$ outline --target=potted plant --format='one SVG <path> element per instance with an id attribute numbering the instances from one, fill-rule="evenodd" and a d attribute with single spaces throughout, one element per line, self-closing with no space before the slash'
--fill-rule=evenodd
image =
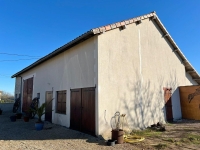
<path id="1" fill-rule="evenodd" d="M 10 116 L 10 118 L 11 122 L 15 122 L 16 120 L 16 115 L 12 115 L 14 116 Z"/>
<path id="2" fill-rule="evenodd" d="M 16 117 L 17 119 L 21 119 L 22 115 L 22 113 L 16 113 Z"/>
<path id="3" fill-rule="evenodd" d="M 34 110 L 32 111 L 35 112 L 37 114 L 38 118 L 38 120 L 35 124 L 36 131 L 37 130 L 42 130 L 44 125 L 44 123 L 41 119 L 41 118 L 43 115 L 44 113 L 45 115 L 45 111 L 46 103 L 44 103 L 39 107 L 38 107 Z"/>
<path id="4" fill-rule="evenodd" d="M 35 107 L 37 108 L 31 110 L 38 116 L 38 120 L 35 124 L 36 131 L 37 130 L 42 130 L 44 125 L 44 123 L 41 118 L 42 118 L 42 117 L 45 113 L 45 109 L 47 105 L 51 102 L 52 102 L 53 98 L 49 103 L 43 102 L 45 103 L 41 103 L 43 104 L 39 107 Z"/>
<path id="5" fill-rule="evenodd" d="M 30 115 L 28 114 L 30 113 L 26 113 L 23 118 L 24 120 L 24 122 L 29 122 Z"/>

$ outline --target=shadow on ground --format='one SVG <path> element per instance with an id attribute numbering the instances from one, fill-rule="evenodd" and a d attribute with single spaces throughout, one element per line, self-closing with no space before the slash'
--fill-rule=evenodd
<path id="1" fill-rule="evenodd" d="M 34 125 L 37 119 L 32 119 L 28 121 L 30 122 L 24 122 L 23 119 L 17 119 L 15 123 L 10 121 L 10 116 L 13 115 L 11 109 L 13 105 L 14 104 L 10 104 L 10 106 L 8 105 L 7 104 L 4 108 L 2 104 L 1 107 L 3 111 L 2 115 L 0 115 L 0 140 L 55 140 L 59 139 L 60 140 L 64 140 L 68 139 L 70 140 L 83 139 L 87 142 L 91 143 L 95 143 L 99 145 L 106 145 L 106 141 L 101 138 L 92 136 L 78 131 L 72 130 L 62 126 L 53 124 L 48 122 L 45 122 L 44 127 L 44 129 L 40 131 L 36 131 Z"/>

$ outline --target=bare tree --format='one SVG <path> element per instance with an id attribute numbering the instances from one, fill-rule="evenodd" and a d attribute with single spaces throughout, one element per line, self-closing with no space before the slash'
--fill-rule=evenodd
<path id="1" fill-rule="evenodd" d="M 14 100 L 14 95 L 13 95 L 10 93 L 5 91 L 1 91 L 1 100 L 7 101 L 10 100 Z"/>

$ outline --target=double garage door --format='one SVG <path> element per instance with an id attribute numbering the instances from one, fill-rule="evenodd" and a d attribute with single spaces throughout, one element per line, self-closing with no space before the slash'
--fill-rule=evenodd
<path id="1" fill-rule="evenodd" d="M 76 130 L 90 134 L 95 135 L 95 89 L 93 86 L 92 88 L 88 88 L 72 89 L 71 92 L 70 112 L 70 128 Z"/>

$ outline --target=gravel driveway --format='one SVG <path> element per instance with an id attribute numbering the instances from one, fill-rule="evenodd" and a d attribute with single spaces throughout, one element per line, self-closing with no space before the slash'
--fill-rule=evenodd
<path id="1" fill-rule="evenodd" d="M 135 149 L 134 145 L 128 144 L 118 144 L 113 147 L 111 146 L 106 146 L 105 141 L 95 137 L 76 131 L 68 129 L 68 128 L 53 124 L 46 122 L 43 131 L 36 131 L 34 127 L 34 122 L 35 124 L 36 119 L 32 119 L 28 122 L 24 122 L 23 119 L 19 119 L 15 122 L 11 122 L 9 117 L 13 114 L 11 110 L 12 108 L 12 104 L 1 105 L 1 103 L 0 107 L 3 109 L 3 113 L 0 117 L 0 150 L 55 150 L 59 150 L 68 149 L 72 150 L 74 149 L 78 150 L 91 149 L 95 150 L 96 149 Z"/>
<path id="2" fill-rule="evenodd" d="M 3 113 L 0 117 L 0 150 L 65 150 L 85 150 L 113 149 L 124 150 L 160 149 L 160 148 L 169 150 L 173 149 L 175 150 L 179 149 L 184 150 L 193 150 L 200 149 L 200 121 L 188 120 L 182 120 L 179 122 L 171 124 L 165 124 L 166 131 L 159 134 L 153 132 L 147 133 L 152 136 L 146 136 L 144 141 L 139 143 L 131 144 L 127 143 L 121 144 L 117 144 L 114 146 L 107 146 L 105 141 L 99 138 L 92 136 L 57 125 L 46 122 L 43 131 L 36 131 L 34 125 L 36 119 L 32 119 L 28 122 L 24 122 L 23 119 L 19 119 L 15 122 L 11 122 L 9 116 L 13 115 L 12 108 L 13 104 L 0 104 L 0 108 L 3 108 Z M 162 147 L 165 146 L 165 148 Z"/>

